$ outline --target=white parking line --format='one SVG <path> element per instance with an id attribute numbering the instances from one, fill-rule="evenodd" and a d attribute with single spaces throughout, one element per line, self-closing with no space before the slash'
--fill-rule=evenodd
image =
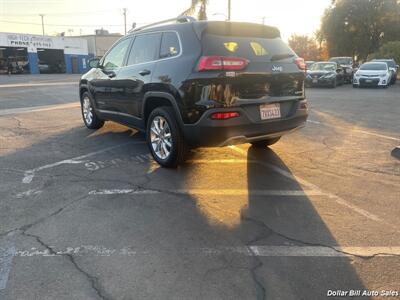
<path id="1" fill-rule="evenodd" d="M 288 257 L 331 257 L 354 256 L 362 256 L 366 257 L 373 256 L 396 256 L 400 254 L 400 247 L 340 247 L 336 246 L 332 247 L 318 246 L 250 246 L 251 250 L 258 256 L 277 257 L 275 256 Z"/>
<path id="2" fill-rule="evenodd" d="M 25 107 L 21 108 L 7 109 L 0 110 L 0 116 L 4 116 L 8 115 L 17 114 L 27 113 L 38 112 L 54 110 L 61 109 L 75 108 L 80 107 L 80 103 L 70 103 L 66 104 L 54 105 L 43 106 Z"/>
<path id="3" fill-rule="evenodd" d="M 346 201 L 340 197 L 331 193 L 323 191 L 317 186 L 309 182 L 304 179 L 297 176 L 272 164 L 260 161 L 259 162 L 260 164 L 276 172 L 285 177 L 290 179 L 295 180 L 301 184 L 314 191 L 317 191 L 334 200 L 339 204 L 344 206 L 365 217 L 374 221 L 380 222 L 386 224 L 386 222 L 381 219 L 377 216 L 361 208 Z M 228 146 L 233 150 L 243 155 L 248 155 L 247 151 L 244 150 L 236 146 Z M 387 224 L 391 226 L 391 224 Z"/>
<path id="4" fill-rule="evenodd" d="M 51 168 L 59 166 L 65 164 L 78 164 L 86 162 L 86 160 L 85 159 L 95 155 L 109 151 L 113 149 L 117 148 L 131 144 L 142 144 L 146 142 L 137 141 L 135 142 L 129 142 L 113 146 L 106 148 L 93 152 L 80 156 L 60 161 L 35 168 L 30 170 L 26 170 L 24 173 L 24 176 L 21 182 L 26 184 L 31 183 L 35 175 L 35 173 L 42 170 Z"/>
<path id="5" fill-rule="evenodd" d="M 80 83 L 76 81 L 72 82 L 67 81 L 69 82 L 54 82 L 30 83 L 26 83 L 8 84 L 1 84 L 0 87 L 1 88 L 27 87 L 44 86 L 53 86 L 72 85 L 77 85 Z"/>
<path id="6" fill-rule="evenodd" d="M 192 195 L 223 196 L 248 196 L 249 194 L 255 196 L 303 196 L 318 195 L 323 196 L 326 194 L 319 191 L 311 190 L 253 190 L 249 191 L 248 189 L 186 189 L 166 190 L 162 191 L 152 190 L 119 189 L 104 189 L 100 190 L 93 190 L 89 192 L 89 195 L 104 195 L 127 194 L 136 194 L 140 195 L 145 194 L 156 194 L 165 192 L 169 193 L 182 194 Z"/>
<path id="7" fill-rule="evenodd" d="M 13 239 L 13 236 L 9 235 L 2 240 L 0 240 L 0 291 L 5 289 L 8 281 L 9 275 L 11 268 L 13 258 L 15 255 L 16 251 Z"/>
<path id="8" fill-rule="evenodd" d="M 271 257 L 339 257 L 358 256 L 369 257 L 373 256 L 386 257 L 396 256 L 400 255 L 400 247 L 397 246 L 393 247 L 377 246 L 379 247 L 352 247 L 330 246 L 252 246 L 248 247 L 244 246 L 231 247 L 199 248 L 186 248 L 178 250 L 172 249 L 159 250 L 160 252 L 165 251 L 172 251 L 175 253 L 193 255 L 222 255 L 230 253 L 248 256 Z M 69 247 L 55 251 L 55 253 L 50 253 L 48 249 L 40 250 L 36 248 L 14 250 L 13 256 L 18 257 L 53 257 L 65 255 L 82 256 L 125 256 L 148 255 L 158 255 L 157 251 L 152 252 L 144 250 L 136 250 L 132 247 L 114 248 L 109 248 L 97 245 L 84 245 L 76 247 Z"/>
<path id="9" fill-rule="evenodd" d="M 353 131 L 368 135 L 374 136 L 382 138 L 396 141 L 400 141 L 400 138 L 397 138 L 389 136 L 376 133 L 363 130 L 355 129 L 353 129 Z"/>
<path id="10" fill-rule="evenodd" d="M 386 135 L 379 134 L 374 132 L 366 131 L 364 130 L 351 128 L 351 131 L 367 135 L 369 135 L 385 139 L 397 141 L 400 141 L 400 138 L 398 138 Z M 321 122 L 313 120 L 308 120 L 306 121 L 312 124 L 323 125 L 337 128 L 346 129 L 346 127 L 340 126 L 335 126 L 331 125 Z"/>

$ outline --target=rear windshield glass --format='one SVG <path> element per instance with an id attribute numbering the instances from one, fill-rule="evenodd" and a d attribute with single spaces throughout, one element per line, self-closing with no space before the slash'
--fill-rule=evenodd
<path id="1" fill-rule="evenodd" d="M 336 71 L 337 67 L 338 66 L 334 63 L 317 63 L 313 64 L 310 70 L 313 71 Z"/>
<path id="2" fill-rule="evenodd" d="M 367 63 L 369 64 L 365 64 L 360 67 L 360 70 L 387 70 L 387 65 L 383 63 Z"/>
<path id="3" fill-rule="evenodd" d="M 269 39 L 265 38 L 245 37 L 225 36 L 209 34 L 205 34 L 202 41 L 203 49 L 203 55 L 212 56 L 212 55 L 227 56 L 233 56 L 246 58 L 252 61 L 269 61 L 273 56 L 286 54 L 295 56 L 295 53 L 279 38 L 275 38 Z"/>

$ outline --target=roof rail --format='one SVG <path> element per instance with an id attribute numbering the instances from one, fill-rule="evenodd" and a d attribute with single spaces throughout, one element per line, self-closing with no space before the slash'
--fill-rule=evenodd
<path id="1" fill-rule="evenodd" d="M 187 16 L 178 16 L 178 17 L 165 20 L 153 23 L 136 28 L 132 28 L 132 29 L 128 31 L 128 33 L 132 33 L 138 31 L 148 28 L 157 26 L 162 24 L 169 23 L 175 21 L 177 22 L 175 23 L 185 23 L 198 21 L 193 17 Z"/>

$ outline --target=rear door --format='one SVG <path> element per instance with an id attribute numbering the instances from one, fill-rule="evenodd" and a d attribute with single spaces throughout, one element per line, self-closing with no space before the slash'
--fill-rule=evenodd
<path id="1" fill-rule="evenodd" d="M 130 117 L 133 124 L 141 118 L 141 110 L 144 93 L 147 91 L 149 83 L 151 83 L 156 61 L 158 57 L 160 47 L 161 33 L 157 32 L 158 33 L 149 33 L 138 35 L 135 38 L 127 59 L 127 63 L 125 67 L 121 68 L 117 76 L 124 88 L 118 91 L 118 103 L 119 109 Z"/>

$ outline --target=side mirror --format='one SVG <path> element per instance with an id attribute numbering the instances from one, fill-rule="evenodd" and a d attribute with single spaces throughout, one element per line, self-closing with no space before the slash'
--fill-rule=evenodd
<path id="1" fill-rule="evenodd" d="M 96 58 L 93 58 L 89 60 L 89 67 L 92 68 L 98 68 L 100 64 L 100 59 Z"/>

